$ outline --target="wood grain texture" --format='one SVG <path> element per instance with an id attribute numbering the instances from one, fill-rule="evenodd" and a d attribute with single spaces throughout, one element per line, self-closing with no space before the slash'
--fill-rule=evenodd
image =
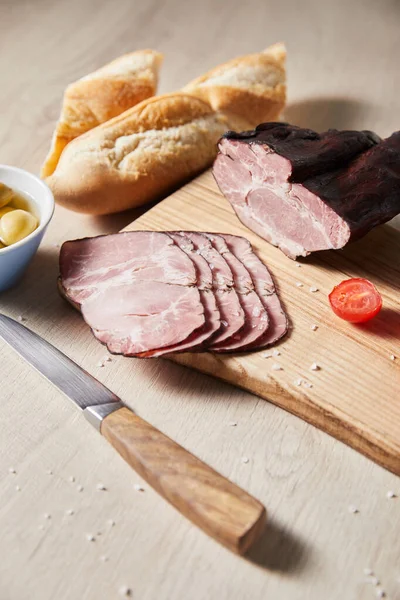
<path id="1" fill-rule="evenodd" d="M 116 357 L 102 369 L 96 366 L 105 356 L 104 348 L 93 338 L 78 313 L 61 300 L 56 288 L 59 244 L 68 239 L 118 231 L 138 216 L 138 211 L 99 219 L 83 217 L 57 207 L 48 233 L 26 276 L 16 288 L 0 296 L 0 310 L 15 318 L 22 314 L 29 326 L 65 352 L 116 393 L 141 416 L 217 470 L 261 500 L 270 513 L 265 533 L 248 560 L 238 557 L 200 532 L 146 485 L 71 405 L 8 348 L 0 344 L 0 599 L 9 600 L 118 600 L 120 586 L 129 585 L 136 600 L 373 600 L 376 590 L 364 575 L 363 568 L 372 568 L 390 600 L 400 598 L 400 500 L 385 498 L 388 489 L 400 494 L 400 479 L 342 443 L 277 406 L 243 390 L 165 360 L 132 360 Z M 117 56 L 136 49 L 154 47 L 166 55 L 161 72 L 161 92 L 173 91 L 217 64 L 238 55 L 257 51 L 280 39 L 288 44 L 288 121 L 322 130 L 328 127 L 372 129 L 385 136 L 399 126 L 399 97 L 398 58 L 399 4 L 393 0 L 302 0 L 246 0 L 187 2 L 180 0 L 119 1 L 95 0 L 1 0 L 0 5 L 1 27 L 0 161 L 38 172 L 47 152 L 66 85 Z M 143 484 L 144 493 L 134 490 L 135 483 Z M 108 490 L 97 491 L 97 483 L 104 483 Z M 358 514 L 349 513 L 349 504 L 358 508 Z M 87 542 L 86 534 L 94 534 L 95 542 Z"/>
<path id="2" fill-rule="evenodd" d="M 400 233 L 388 226 L 378 228 L 358 243 L 349 245 L 344 251 L 320 253 L 298 263 L 287 258 L 282 252 L 251 232 L 239 222 L 230 205 L 219 191 L 210 170 L 179 190 L 135 221 L 126 229 L 185 230 L 209 231 L 242 235 L 249 239 L 258 255 L 270 269 L 291 322 L 289 334 L 278 345 L 281 356 L 265 358 L 263 352 L 224 356 L 207 353 L 191 353 L 171 355 L 171 359 L 244 388 L 294 413 L 360 451 L 386 468 L 400 475 L 400 404 L 393 402 L 400 388 L 400 357 L 390 358 L 397 351 L 400 334 L 400 305 L 398 294 L 400 283 Z M 365 326 L 354 326 L 337 318 L 330 309 L 327 297 L 332 288 L 342 280 L 351 277 L 365 277 L 374 282 L 383 296 L 384 308 L 378 317 Z M 315 371 L 309 369 L 314 362 L 320 367 Z M 281 366 L 281 370 L 271 370 L 274 364 Z M 297 386 L 299 377 L 306 382 Z M 319 329 L 313 331 L 314 323 Z"/>
<path id="3" fill-rule="evenodd" d="M 123 408 L 112 413 L 102 421 L 101 433 L 121 455 L 161 496 L 167 500 L 184 515 L 209 535 L 234 552 L 244 554 L 264 530 L 267 512 L 261 503 L 212 469 L 127 408 Z"/>

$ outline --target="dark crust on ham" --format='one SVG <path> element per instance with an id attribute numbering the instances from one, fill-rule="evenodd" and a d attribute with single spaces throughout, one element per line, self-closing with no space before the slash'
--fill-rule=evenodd
<path id="1" fill-rule="evenodd" d="M 380 137 L 370 131 L 340 131 L 332 129 L 320 134 L 315 131 L 279 122 L 261 123 L 255 130 L 239 133 L 228 131 L 222 137 L 226 139 L 234 139 L 245 143 L 266 145 L 274 151 L 290 161 L 292 167 L 292 171 L 289 182 L 301 182 L 310 177 L 345 166 L 354 158 L 380 142 Z"/>
<path id="2" fill-rule="evenodd" d="M 342 131 L 330 130 L 322 134 L 283 123 L 267 123 L 259 126 L 255 130 L 241 133 L 227 132 L 219 142 L 220 152 L 214 164 L 214 175 L 219 186 L 245 225 L 281 249 L 292 258 L 319 250 L 339 248 L 364 235 L 374 227 L 391 219 L 400 212 L 400 132 L 395 133 L 384 141 L 370 131 Z"/>

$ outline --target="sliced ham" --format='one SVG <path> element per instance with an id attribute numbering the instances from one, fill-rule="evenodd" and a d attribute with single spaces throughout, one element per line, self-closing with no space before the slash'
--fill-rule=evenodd
<path id="1" fill-rule="evenodd" d="M 238 332 L 223 342 L 213 343 L 212 350 L 217 353 L 226 352 L 243 351 L 258 348 L 258 342 L 265 334 L 268 328 L 269 322 L 268 314 L 262 303 L 260 298 L 254 288 L 253 281 L 249 272 L 244 265 L 230 250 L 223 236 L 214 234 L 206 234 L 214 247 L 223 257 L 232 271 L 234 282 L 234 288 L 238 295 L 245 317 L 245 324 Z"/>
<path id="2" fill-rule="evenodd" d="M 288 319 L 281 305 L 273 280 L 269 271 L 265 265 L 254 252 L 249 241 L 245 238 L 228 234 L 221 234 L 225 240 L 229 249 L 243 264 L 251 275 L 256 291 L 262 302 L 264 307 L 267 311 L 269 319 L 269 325 L 263 336 L 258 341 L 257 347 L 261 348 L 274 344 L 288 332 Z"/>
<path id="3" fill-rule="evenodd" d="M 238 236 L 191 232 L 144 232 L 138 231 L 67 242 L 62 247 L 60 254 L 60 291 L 79 310 L 95 335 L 113 353 L 142 357 L 160 356 L 177 352 L 211 351 L 220 352 L 246 351 L 261 348 L 280 338 L 287 331 L 287 321 L 279 302 L 272 279 L 267 269 L 254 253 L 248 241 Z"/>
<path id="4" fill-rule="evenodd" d="M 130 356 L 177 344 L 189 338 L 193 332 L 202 327 L 205 322 L 204 308 L 196 285 L 197 279 L 195 265 L 167 234 L 159 232 L 129 232 L 119 234 L 66 242 L 60 251 L 60 280 L 64 295 L 72 302 L 80 306 L 82 314 L 98 339 L 108 347 L 111 352 L 120 353 Z"/>
<path id="5" fill-rule="evenodd" d="M 278 247 L 290 257 L 305 256 L 314 251 L 341 248 L 349 242 L 362 236 L 375 226 L 389 220 L 400 212 L 400 132 L 383 141 L 370 131 L 342 131 L 330 130 L 321 134 L 284 123 L 264 123 L 254 130 L 241 133 L 227 132 L 219 142 L 219 152 L 213 171 L 217 183 L 243 223 L 262 237 Z"/>
<path id="6" fill-rule="evenodd" d="M 216 299 L 212 290 L 212 272 L 207 262 L 201 255 L 196 252 L 193 244 L 190 239 L 180 232 L 168 232 L 168 234 L 178 246 L 182 250 L 188 255 L 194 264 L 196 271 L 197 282 L 196 284 L 200 294 L 200 298 L 204 308 L 205 322 L 203 326 L 196 330 L 184 341 L 168 347 L 162 347 L 147 353 L 141 357 L 155 357 L 178 352 L 185 352 L 194 351 L 204 347 L 204 344 L 221 328 L 221 321 Z"/>
<path id="7" fill-rule="evenodd" d="M 239 299 L 234 287 L 233 274 L 227 263 L 220 253 L 213 247 L 210 241 L 204 234 L 195 232 L 186 232 L 185 230 L 184 235 L 191 240 L 195 248 L 196 252 L 206 260 L 212 272 L 212 277 L 213 291 L 216 299 L 221 321 L 221 328 L 213 337 L 211 343 L 207 346 L 211 350 L 218 344 L 228 339 L 239 331 L 245 325 L 245 315 Z"/>

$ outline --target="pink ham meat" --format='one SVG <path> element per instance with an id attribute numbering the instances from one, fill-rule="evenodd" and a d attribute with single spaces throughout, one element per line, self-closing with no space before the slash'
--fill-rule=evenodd
<path id="1" fill-rule="evenodd" d="M 219 153 L 214 164 L 213 172 L 219 188 L 231 204 L 240 220 L 248 227 L 293 258 L 321 250 L 338 249 L 368 233 L 373 227 L 386 222 L 400 213 L 400 131 L 383 140 L 371 131 L 343 131 L 331 130 L 321 133 L 284 123 L 261 123 L 254 131 L 226 132 L 219 143 Z"/>
<path id="2" fill-rule="evenodd" d="M 206 260 L 212 272 L 212 276 L 213 290 L 220 314 L 221 326 L 220 330 L 213 336 L 211 343 L 207 346 L 212 352 L 215 346 L 227 340 L 239 332 L 245 323 L 245 315 L 237 294 L 233 288 L 234 284 L 232 272 L 224 258 L 221 255 L 212 245 L 210 241 L 204 234 L 195 232 L 185 232 L 183 233 L 193 244 L 197 253 Z"/>
<path id="3" fill-rule="evenodd" d="M 288 332 L 288 319 L 282 307 L 272 278 L 267 268 L 254 252 L 249 241 L 245 238 L 228 234 L 221 234 L 231 252 L 241 261 L 248 271 L 251 276 L 255 289 L 262 303 L 268 314 L 269 320 L 269 325 L 262 337 L 258 340 L 257 345 L 259 348 L 266 347 L 273 344 L 283 337 Z"/>
<path id="4" fill-rule="evenodd" d="M 156 357 L 171 353 L 197 350 L 203 347 L 206 342 L 220 329 L 221 325 L 220 314 L 217 306 L 216 299 L 212 291 L 212 272 L 206 260 L 195 251 L 193 243 L 181 232 L 168 232 L 168 235 L 172 238 L 179 248 L 187 254 L 194 264 L 196 270 L 197 282 L 197 286 L 204 309 L 205 317 L 205 322 L 203 326 L 196 330 L 184 341 L 172 346 L 158 349 L 145 354 L 148 357 Z"/>
<path id="5" fill-rule="evenodd" d="M 268 329 L 269 323 L 268 314 L 259 297 L 254 288 L 253 281 L 249 272 L 244 265 L 231 251 L 222 235 L 210 234 L 206 234 L 216 250 L 221 254 L 227 263 L 233 274 L 235 292 L 237 292 L 245 317 L 245 324 L 238 332 L 225 341 L 213 344 L 212 348 L 214 352 L 229 352 L 251 350 L 259 347 L 259 340 L 264 337 Z"/>
<path id="6" fill-rule="evenodd" d="M 110 352 L 131 356 L 178 344 L 189 338 L 193 332 L 203 327 L 205 320 L 204 308 L 196 285 L 197 279 L 193 262 L 174 242 L 167 234 L 159 232 L 128 232 L 124 233 L 73 241 L 63 244 L 60 254 L 60 283 L 64 295 L 73 303 L 79 305 L 84 318 L 98 339 L 107 346 Z"/>

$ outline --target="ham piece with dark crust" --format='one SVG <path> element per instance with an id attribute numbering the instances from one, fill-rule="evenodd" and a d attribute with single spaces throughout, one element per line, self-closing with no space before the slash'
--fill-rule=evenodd
<path id="1" fill-rule="evenodd" d="M 243 223 L 259 235 L 278 247 L 290 257 L 305 256 L 317 250 L 337 249 L 362 236 L 374 227 L 389 220 L 400 212 L 400 132 L 382 141 L 375 133 L 367 131 L 342 131 L 330 130 L 321 134 L 284 123 L 264 123 L 254 130 L 241 133 L 227 132 L 219 142 L 219 154 L 214 164 L 213 172 L 218 185 Z"/>

